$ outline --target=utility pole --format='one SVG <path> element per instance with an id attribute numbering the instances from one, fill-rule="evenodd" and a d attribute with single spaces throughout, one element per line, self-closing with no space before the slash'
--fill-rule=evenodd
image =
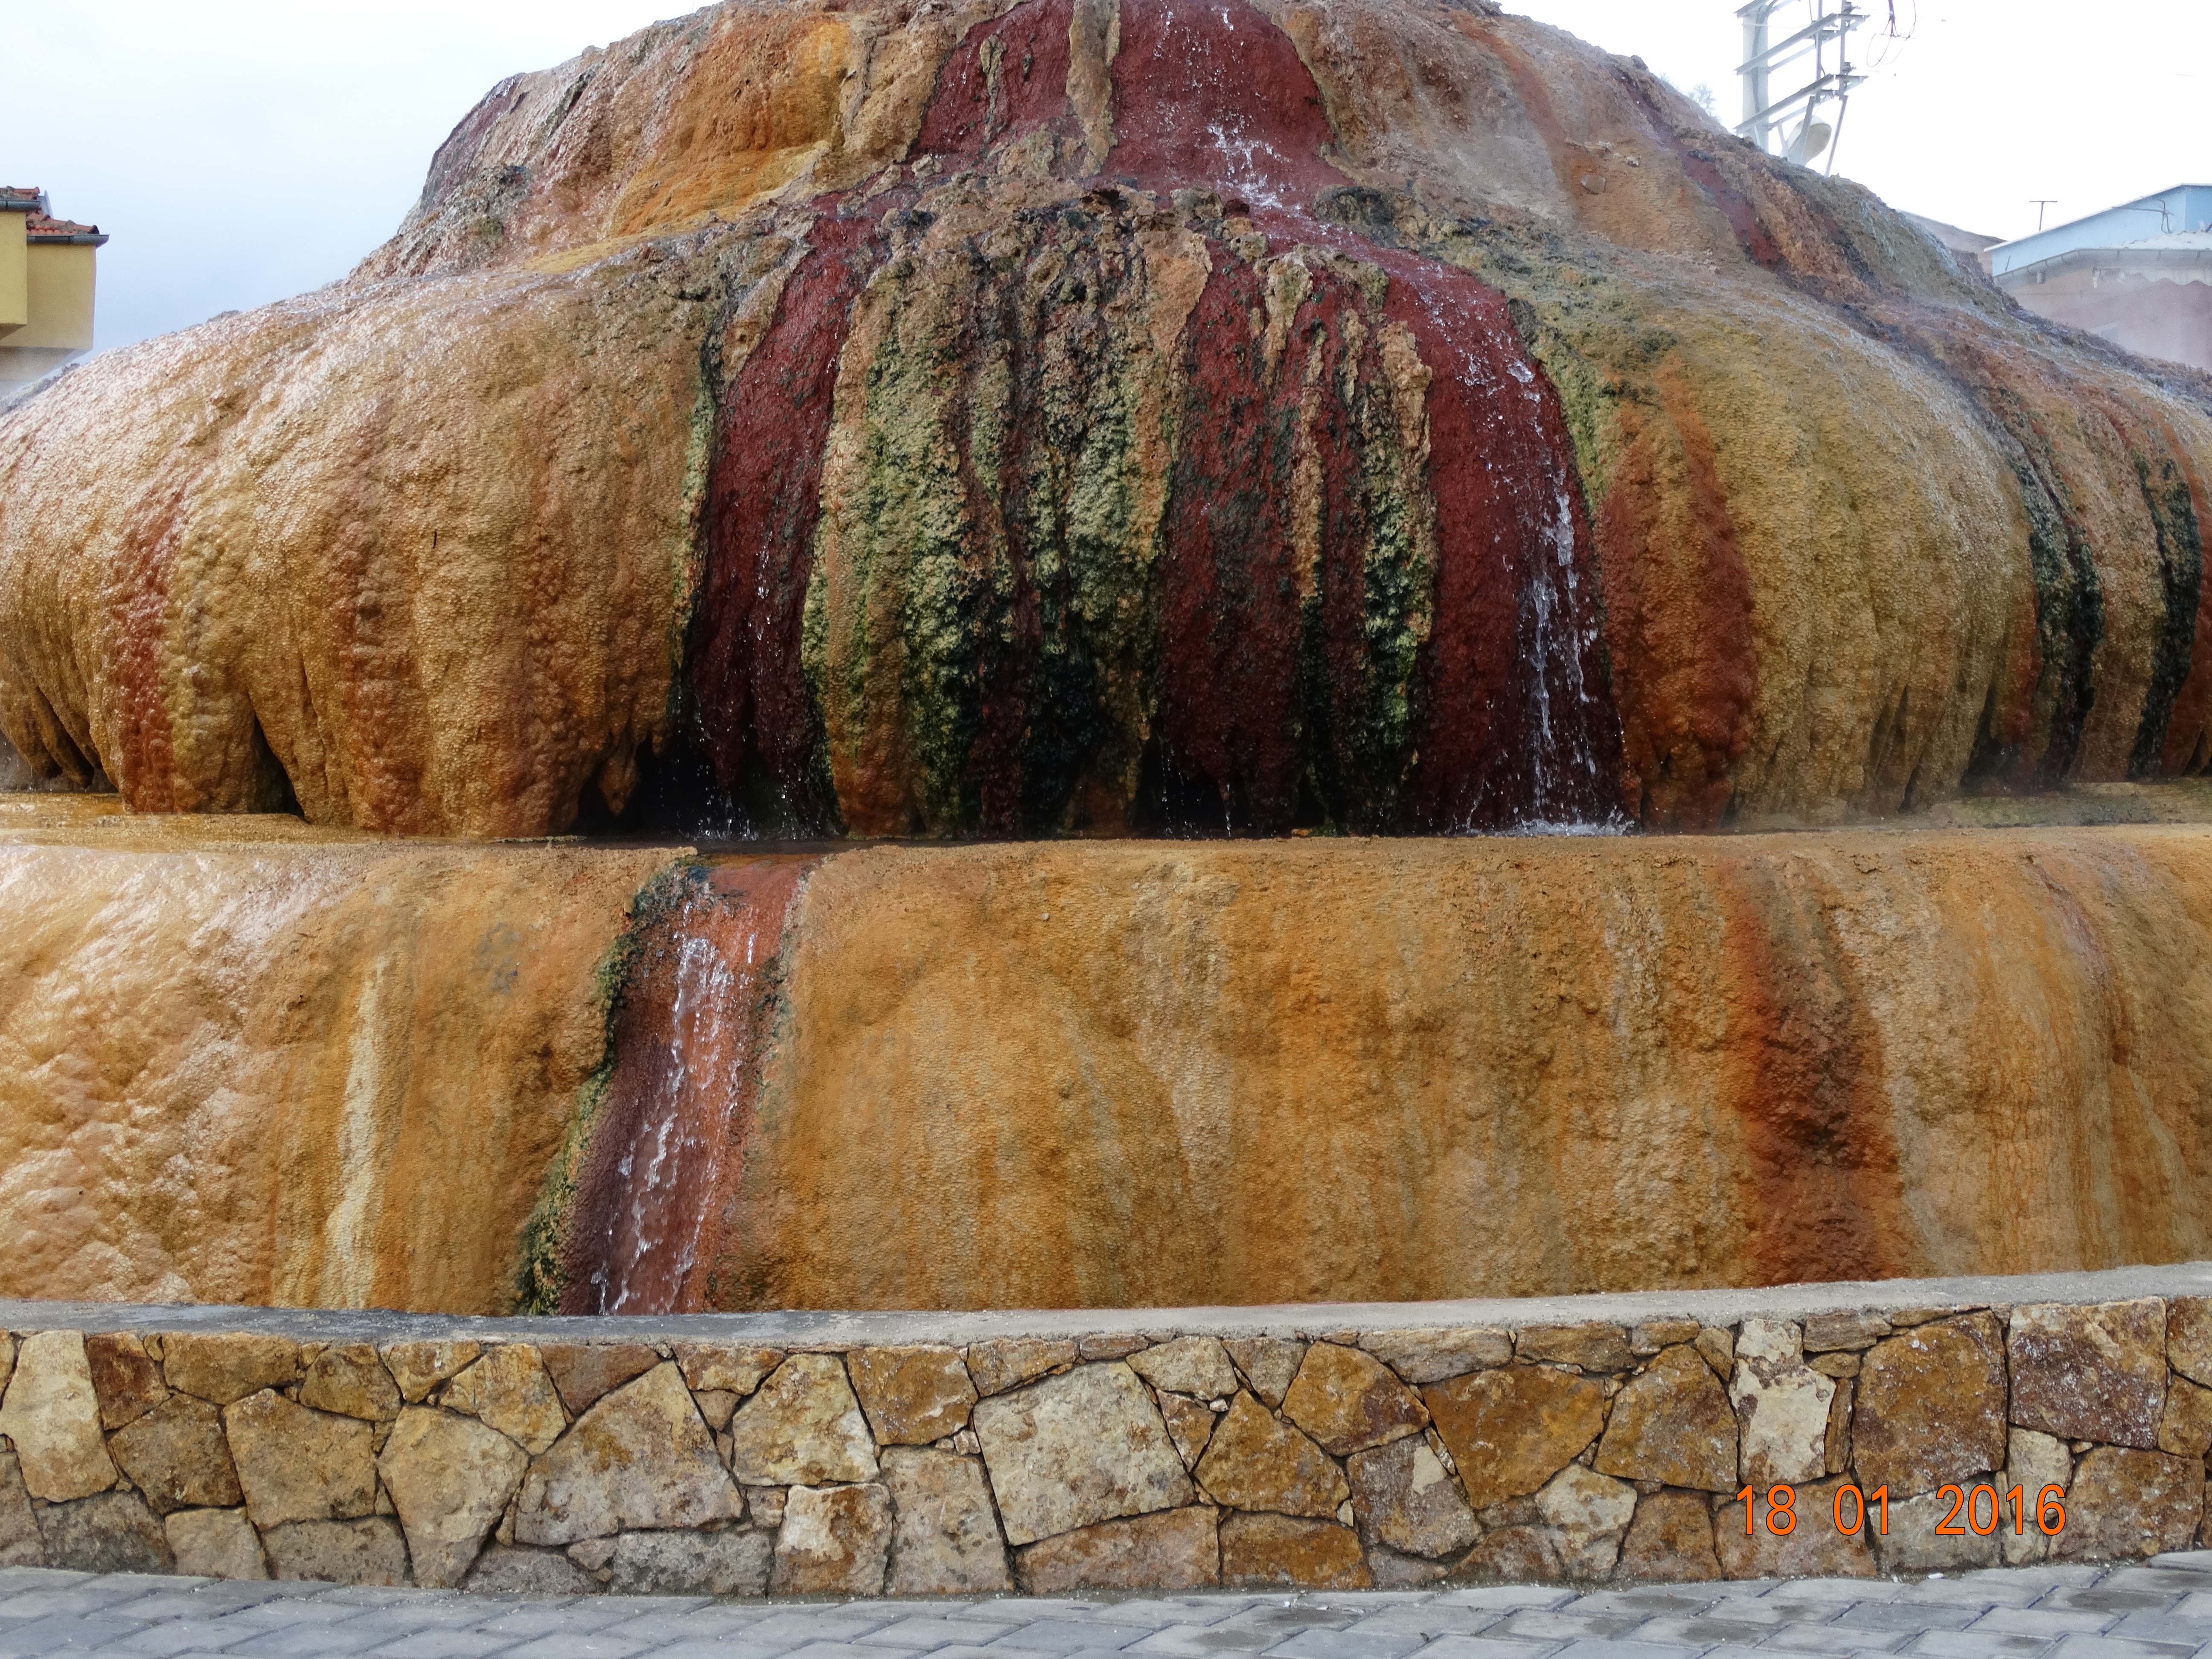
<path id="1" fill-rule="evenodd" d="M 2048 206 L 2055 204 L 2058 198 L 2031 198 L 2032 204 L 2039 207 L 2038 228 L 2039 233 L 2044 229 L 2045 212 Z"/>
<path id="2" fill-rule="evenodd" d="M 1743 61 L 1739 68 L 1744 117 L 1735 131 L 1769 153 L 1806 165 L 1826 149 L 1841 124 L 1850 91 L 1865 80 L 1849 60 L 1849 36 L 1870 16 L 1850 0 L 1806 0 L 1811 20 L 1807 26 L 1778 40 L 1774 39 L 1774 15 L 1797 0 L 1748 0 L 1736 13 L 1743 24 Z M 1809 57 L 1810 80 L 1784 97 L 1772 95 L 1776 70 Z M 1834 126 L 1815 118 L 1820 109 L 1832 101 L 1838 106 Z"/>

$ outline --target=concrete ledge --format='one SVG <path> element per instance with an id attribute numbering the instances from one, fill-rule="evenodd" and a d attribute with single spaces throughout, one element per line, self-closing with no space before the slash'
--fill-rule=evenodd
<path id="1" fill-rule="evenodd" d="M 967 1314 L 805 1313 L 617 1320 L 483 1319 L 340 1311 L 0 1303 L 0 1564 L 568 1592 L 915 1595 L 1289 1585 L 1344 1589 L 1486 1579 L 1595 1582 L 1869 1575 L 2058 1559 L 2143 1557 L 2199 1541 L 2212 1424 L 2212 1263 L 2084 1273 L 1420 1304 Z"/>

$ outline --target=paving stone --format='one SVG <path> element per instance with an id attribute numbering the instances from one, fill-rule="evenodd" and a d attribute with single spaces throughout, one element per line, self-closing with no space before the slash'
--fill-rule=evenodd
<path id="1" fill-rule="evenodd" d="M 1162 1390 L 1157 1401 L 1171 1441 L 1187 1468 L 1194 1468 L 1208 1446 L 1220 1416 L 1206 1403 Z"/>
<path id="2" fill-rule="evenodd" d="M 1477 1582 L 1492 1581 L 1505 1583 L 1555 1581 L 1564 1576 L 1564 1567 L 1557 1542 L 1545 1528 L 1532 1523 L 1504 1526 L 1486 1532 L 1455 1570 L 1455 1577 Z"/>
<path id="3" fill-rule="evenodd" d="M 375 1508 L 376 1490 L 372 1425 L 359 1419 L 312 1411 L 267 1389 L 223 1407 L 222 1421 L 250 1517 L 261 1528 L 308 1520 L 341 1519 L 368 1515 Z"/>
<path id="4" fill-rule="evenodd" d="M 2186 1547 L 2195 1538 L 2203 1510 L 2204 1465 L 2201 1459 L 2179 1457 L 2163 1453 L 2100 1446 L 2084 1455 L 2075 1468 L 2066 1501 L 2067 1526 L 2052 1544 L 2051 1555 L 2062 1559 L 2095 1559 L 2146 1555 Z"/>
<path id="5" fill-rule="evenodd" d="M 453 1376 L 480 1356 L 483 1346 L 468 1340 L 407 1340 L 385 1345 L 380 1354 L 406 1404 L 423 1402 L 439 1385 Z"/>
<path id="6" fill-rule="evenodd" d="M 1444 1466 L 1425 1436 L 1414 1436 L 1353 1455 L 1346 1465 L 1354 1509 L 1361 1534 L 1409 1556 L 1434 1559 L 1460 1553 L 1473 1544 L 1480 1531 L 1460 1481 Z"/>
<path id="7" fill-rule="evenodd" d="M 168 1395 L 158 1364 L 146 1353 L 141 1337 L 129 1334 L 90 1334 L 84 1340 L 102 1428 L 111 1432 L 125 1426 L 161 1403 Z M 6 1376 L 0 1371 L 0 1389 L 5 1389 Z"/>
<path id="8" fill-rule="evenodd" d="M 882 1453 L 883 1479 L 891 1496 L 896 1523 L 886 1593 L 894 1595 L 935 1595 L 1006 1592 L 1014 1588 L 1004 1543 L 999 1532 L 982 1466 L 976 1458 L 919 1448 L 891 1447 Z"/>
<path id="9" fill-rule="evenodd" d="M 775 1558 L 775 1538 L 764 1532 L 728 1528 L 717 1530 L 682 1529 L 624 1533 L 617 1538 L 609 1564 L 609 1589 L 616 1594 L 648 1595 L 675 1594 L 760 1595 L 767 1589 Z"/>
<path id="10" fill-rule="evenodd" d="M 654 1368 L 661 1361 L 654 1348 L 640 1343 L 549 1343 L 538 1345 L 538 1353 L 571 1417 L 579 1417 L 604 1397 Z"/>
<path id="11" fill-rule="evenodd" d="M 458 1586 L 519 1488 L 530 1461 L 526 1453 L 509 1437 L 479 1421 L 418 1405 L 404 1409 L 376 1462 L 404 1531 L 416 1582 L 428 1587 Z"/>
<path id="12" fill-rule="evenodd" d="M 1953 1516 L 1954 1500 L 1939 1491 L 1906 1498 L 1891 1498 L 1888 1534 L 1869 1533 L 1869 1540 L 1884 1573 L 1953 1572 L 1975 1567 L 1994 1566 L 2000 1559 L 2001 1542 L 1995 1533 L 1984 1535 L 1974 1532 L 1963 1502 Z M 1971 1498 L 1978 1486 L 2002 1494 L 1993 1475 L 1972 1475 L 1957 1482 L 1963 1498 Z M 1990 1520 L 1991 1498 L 1986 1495 L 1976 1500 L 1983 1520 Z M 1877 1484 L 1874 1477 L 1863 1472 L 1861 1479 L 1869 1490 Z M 1960 1529 L 1954 1534 L 1939 1534 L 1936 1528 L 1947 1523 Z M 2007 1525 L 2002 1514 L 1996 1518 L 2000 1528 Z"/>
<path id="13" fill-rule="evenodd" d="M 0 1406 L 0 1435 L 11 1439 L 24 1486 L 31 1496 L 55 1503 L 83 1498 L 112 1487 L 118 1475 L 102 1438 L 100 1407 L 82 1334 L 56 1329 L 24 1337 L 16 1352 L 13 1375 Z"/>
<path id="14" fill-rule="evenodd" d="M 172 1569 L 173 1559 L 162 1526 L 149 1507 L 137 1493 L 108 1492 L 48 1506 L 35 1515 L 48 1559 L 55 1566 L 86 1572 L 161 1574 Z"/>
<path id="15" fill-rule="evenodd" d="M 872 1480 L 878 1472 L 873 1439 L 838 1356 L 825 1353 L 798 1353 L 783 1362 L 732 1416 L 730 1425 L 730 1466 L 738 1480 L 750 1485 L 819 1485 Z"/>
<path id="16" fill-rule="evenodd" d="M 1587 1372 L 1611 1372 L 1626 1370 L 1633 1362 L 1626 1331 L 1619 1326 L 1601 1322 L 1587 1322 L 1571 1324 L 1533 1326 L 1518 1331 L 1516 1340 L 1516 1356 L 1524 1361 L 1572 1364 Z"/>
<path id="17" fill-rule="evenodd" d="M 1188 1336 L 1147 1348 L 1129 1357 L 1130 1367 L 1157 1389 L 1206 1400 L 1224 1398 L 1236 1393 L 1239 1385 L 1228 1352 L 1218 1338 L 1201 1336 Z"/>
<path id="18" fill-rule="evenodd" d="M 0 1581 L 9 1568 L 40 1569 L 46 1565 L 45 1549 L 21 1478 L 15 1454 L 0 1443 Z"/>
<path id="19" fill-rule="evenodd" d="M 1219 1528 L 1223 1582 L 1231 1584 L 1267 1584 L 1318 1589 L 1364 1589 L 1372 1580 L 1356 1535 L 1351 1528 L 1333 1522 L 1297 1519 L 1276 1515 L 1233 1514 L 1223 1517 Z"/>
<path id="20" fill-rule="evenodd" d="M 464 1583 L 471 1592 L 514 1594 L 538 1596 L 589 1594 L 601 1588 L 594 1577 L 557 1551 L 504 1546 L 495 1542 L 477 1559 Z"/>
<path id="21" fill-rule="evenodd" d="M 945 1346 L 884 1346 L 854 1350 L 845 1358 L 852 1385 L 878 1445 L 926 1445 L 966 1426 L 978 1395 L 958 1349 Z"/>
<path id="22" fill-rule="evenodd" d="M 776 1534 L 772 1587 L 777 1594 L 829 1594 L 875 1595 L 882 1592 L 894 1528 L 891 1498 L 884 1485 L 869 1484 L 819 1488 L 795 1485 L 789 1492 L 783 1524 Z"/>
<path id="23" fill-rule="evenodd" d="M 1333 1455 L 1341 1456 L 1405 1437 L 1427 1426 L 1429 1418 L 1419 1398 L 1383 1363 L 1367 1352 L 1334 1342 L 1316 1342 L 1310 1346 L 1296 1377 L 1284 1397 L 1282 1413 Z"/>
<path id="24" fill-rule="evenodd" d="M 232 1580 L 266 1580 L 270 1577 L 258 1538 L 242 1508 L 185 1510 L 169 1515 L 163 1524 L 167 1539 L 178 1573 Z"/>
<path id="25" fill-rule="evenodd" d="M 1710 1503 L 1703 1492 L 1668 1489 L 1641 1497 L 1623 1543 L 1615 1573 L 1617 1579 L 1701 1581 L 1719 1579 L 1722 1571 L 1715 1548 Z"/>
<path id="26" fill-rule="evenodd" d="M 1094 1524 L 1051 1537 L 1018 1552 L 1018 1571 L 1024 1591 L 1034 1595 L 1050 1595 L 1079 1589 L 1182 1589 L 1219 1583 L 1218 1512 L 1210 1507 L 1194 1506 Z"/>
<path id="27" fill-rule="evenodd" d="M 1767 1488 L 1762 1486 L 1753 1506 L 1754 1531 L 1747 1537 L 1745 1504 L 1734 1499 L 1719 1504 L 1714 1513 L 1715 1545 L 1725 1575 L 1730 1578 L 1873 1577 L 1877 1571 L 1863 1524 L 1856 1534 L 1842 1534 L 1832 1525 L 1833 1497 L 1844 1480 L 1839 1477 L 1797 1485 L 1795 1504 L 1797 1519 L 1792 1532 L 1778 1537 L 1769 1531 Z"/>
<path id="28" fill-rule="evenodd" d="M 1511 1334 L 1503 1329 L 1469 1327 L 1372 1331 L 1362 1334 L 1358 1346 L 1387 1364 L 1404 1382 L 1416 1386 L 1440 1382 L 1479 1370 L 1509 1364 L 1514 1356 Z"/>
<path id="29" fill-rule="evenodd" d="M 2154 1449 L 2165 1402 L 2166 1309 L 2157 1297 L 2090 1305 L 2037 1304 L 2014 1309 L 2010 1324 L 2011 1422 L 2069 1440 L 2087 1440 L 2142 1449 Z"/>
<path id="30" fill-rule="evenodd" d="M 1738 1489 L 1738 1425 L 1729 1396 L 1702 1358 L 1686 1344 L 1662 1350 L 1642 1374 L 1629 1380 L 1614 1397 L 1594 1466 L 1604 1474 L 1720 1492 Z"/>
<path id="31" fill-rule="evenodd" d="M 403 1402 L 399 1389 L 371 1344 L 334 1344 L 304 1359 L 298 1402 L 314 1409 L 381 1423 L 397 1418 Z"/>
<path id="32" fill-rule="evenodd" d="M 1304 1358 L 1305 1343 L 1285 1339 L 1264 1337 L 1224 1340 L 1224 1346 L 1257 1396 L 1272 1409 L 1279 1409 Z"/>
<path id="33" fill-rule="evenodd" d="M 979 1396 L 993 1396 L 1049 1374 L 1066 1371 L 1079 1363 L 1079 1350 L 1074 1341 L 1023 1339 L 1000 1339 L 971 1344 L 965 1352 L 965 1360 Z"/>
<path id="34" fill-rule="evenodd" d="M 495 1346 L 455 1376 L 441 1400 L 448 1410 L 468 1414 L 514 1441 L 532 1455 L 549 1450 L 565 1430 L 568 1420 L 557 1393 L 537 1350 L 525 1344 Z"/>
<path id="35" fill-rule="evenodd" d="M 522 1544 L 564 1545 L 623 1530 L 702 1526 L 739 1517 L 744 1504 L 717 1453 L 674 1362 L 660 1364 L 595 1402 L 550 1450 L 532 1461 L 517 1504 L 514 1537 Z"/>
<path id="36" fill-rule="evenodd" d="M 1741 1478 L 1763 1491 L 1774 1484 L 1817 1480 L 1825 1472 L 1829 1410 L 1836 1383 L 1812 1370 L 1804 1362 L 1798 1326 L 1785 1321 L 1747 1318 L 1736 1337 L 1735 1369 L 1728 1389 L 1738 1419 Z"/>
<path id="37" fill-rule="evenodd" d="M 1020 1545 L 1105 1520 L 1184 1505 L 1193 1499 L 1191 1481 L 1144 1386 L 1125 1361 L 1089 1364 L 978 1403 L 974 1419 L 1008 1542 Z"/>
<path id="38" fill-rule="evenodd" d="M 1942 1484 L 2001 1467 L 2006 1455 L 2008 1392 L 2003 1329 L 1995 1316 L 1986 1312 L 1919 1326 L 1877 1344 L 1863 1357 L 1850 1430 L 1857 1474 L 1868 1490 L 1887 1484 L 1897 1500 L 1934 1491 Z"/>
<path id="39" fill-rule="evenodd" d="M 407 1556 L 400 1526 L 388 1516 L 376 1516 L 346 1521 L 311 1520 L 268 1527 L 262 1529 L 262 1541 L 275 1577 L 281 1579 L 321 1580 L 347 1584 L 400 1584 L 407 1582 Z"/>
<path id="40" fill-rule="evenodd" d="M 1604 1426 L 1605 1395 L 1600 1382 L 1549 1366 L 1514 1366 L 1476 1373 L 1425 1388 L 1421 1395 L 1454 1461 L 1472 1505 L 1480 1511 L 1506 1499 L 1534 1492 L 1600 1435 Z"/>
<path id="41" fill-rule="evenodd" d="M 231 1507 L 242 1503 L 241 1487 L 224 1434 L 218 1408 L 210 1402 L 183 1395 L 173 1395 L 112 1436 L 107 1449 L 125 1474 L 160 1515 L 186 1507 Z"/>
<path id="42" fill-rule="evenodd" d="M 161 1337 L 162 1368 L 167 1386 L 220 1406 L 231 1405 L 265 1389 L 283 1388 L 299 1380 L 299 1345 L 287 1338 L 250 1333 L 170 1333 Z"/>
<path id="43" fill-rule="evenodd" d="M 1613 1570 L 1622 1540 L 1638 1504 L 1635 1487 L 1588 1469 L 1578 1463 L 1570 1463 L 1534 1495 L 1538 1511 L 1555 1535 L 1565 1570 L 1573 1578 L 1594 1580 L 1605 1578 Z"/>
<path id="44" fill-rule="evenodd" d="M 1249 1392 L 1238 1391 L 1195 1470 L 1200 1488 L 1212 1503 L 1231 1508 L 1330 1519 L 1352 1493 L 1339 1467 L 1299 1429 L 1272 1415 Z"/>
<path id="45" fill-rule="evenodd" d="M 2033 1656 L 2043 1653 L 2051 1645 L 2047 1640 L 2036 1637 L 1968 1630 L 1960 1632 L 1941 1631 L 1922 1633 L 1898 1650 L 1905 1654 L 1933 1656 L 1936 1659 L 2010 1659 L 2010 1656 Z"/>

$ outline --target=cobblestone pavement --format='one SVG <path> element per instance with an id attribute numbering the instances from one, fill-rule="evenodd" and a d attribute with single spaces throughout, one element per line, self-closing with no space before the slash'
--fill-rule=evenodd
<path id="1" fill-rule="evenodd" d="M 2065 1565 L 1970 1572 L 1917 1581 L 1799 1580 L 1644 1587 L 1593 1593 L 1534 1587 L 1290 1595 L 1200 1594 L 1123 1599 L 720 1602 L 705 1597 L 532 1597 L 0 1569 L 0 1658 L 91 1650 L 121 1655 L 389 1656 L 389 1659 L 467 1659 L 492 1655 L 544 1659 L 894 1659 L 903 1653 L 970 1659 L 1006 1655 L 1285 1656 L 1287 1659 L 1640 1659 L 1744 1653 L 2049 1656 L 2087 1659 L 2190 1655 L 2212 1649 L 2212 1550 L 2117 1567 Z"/>

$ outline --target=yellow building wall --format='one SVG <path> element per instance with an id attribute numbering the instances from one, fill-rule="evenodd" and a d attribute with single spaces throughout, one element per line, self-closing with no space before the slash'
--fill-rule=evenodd
<path id="1" fill-rule="evenodd" d="M 22 327 L 4 337 L 7 348 L 89 349 L 93 343 L 96 246 L 87 244 L 31 244 L 27 248 L 26 286 L 29 319 Z"/>
<path id="2" fill-rule="evenodd" d="M 24 230 L 28 215 L 20 212 L 0 212 L 0 337 L 19 329 L 28 321 L 27 270 L 27 246 Z"/>

